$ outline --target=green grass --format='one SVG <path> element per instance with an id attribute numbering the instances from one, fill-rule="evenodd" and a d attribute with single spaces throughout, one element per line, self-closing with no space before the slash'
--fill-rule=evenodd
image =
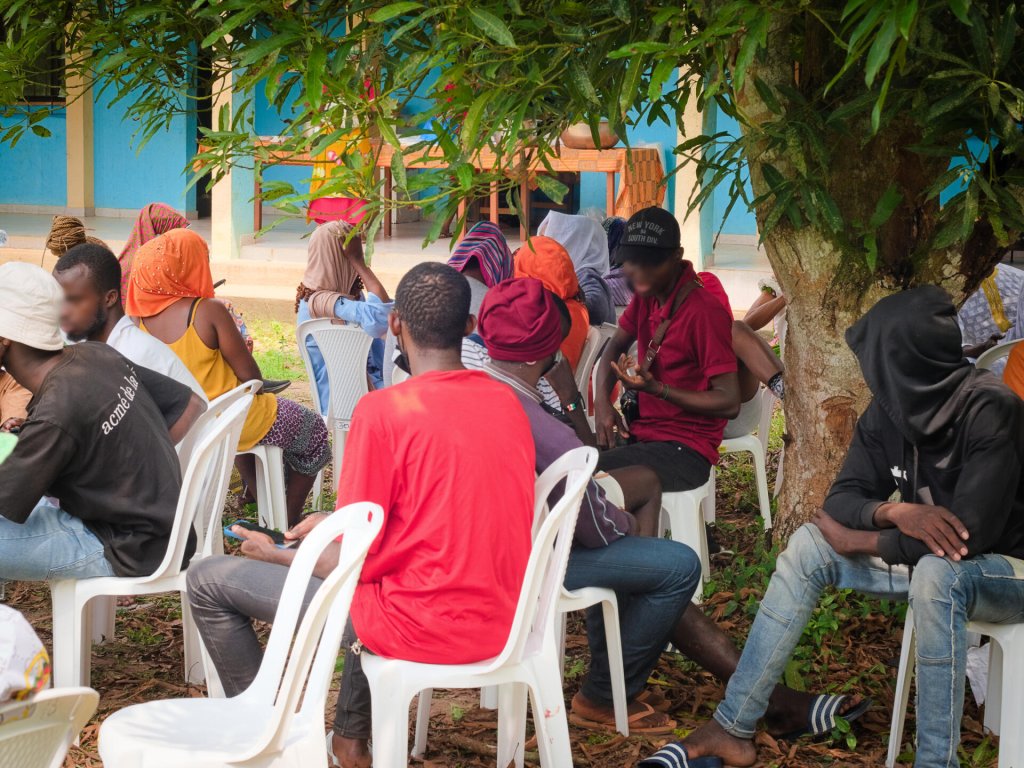
<path id="1" fill-rule="evenodd" d="M 276 380 L 305 381 L 306 371 L 296 345 L 294 325 L 273 320 L 251 319 L 246 318 L 249 332 L 254 341 L 254 350 L 253 355 L 265 379 Z"/>

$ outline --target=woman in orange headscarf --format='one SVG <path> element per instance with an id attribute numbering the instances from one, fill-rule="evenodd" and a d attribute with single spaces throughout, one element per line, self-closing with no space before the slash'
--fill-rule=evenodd
<path id="1" fill-rule="evenodd" d="M 546 288 L 564 301 L 569 311 L 571 322 L 570 330 L 560 349 L 574 371 L 580 360 L 589 329 L 589 315 L 583 300 L 574 266 L 565 248 L 553 239 L 541 236 L 534 237 L 517 251 L 514 257 L 515 278 L 530 277 L 540 280 Z"/>
<path id="2" fill-rule="evenodd" d="M 247 381 L 263 379 L 261 371 L 241 338 L 227 309 L 215 300 L 207 246 L 200 235 L 188 229 L 174 229 L 148 242 L 139 249 L 129 284 L 126 306 L 127 314 L 142 319 L 141 328 L 167 344 L 191 371 L 211 401 Z M 317 474 L 330 460 L 327 430 L 320 416 L 296 403 L 270 394 L 259 394 L 253 401 L 240 438 L 238 451 L 246 451 L 257 445 L 273 445 L 283 450 L 286 467 L 286 497 L 289 525 L 297 524 Z M 238 467 L 248 488 L 255 488 L 255 467 L 249 456 Z"/>

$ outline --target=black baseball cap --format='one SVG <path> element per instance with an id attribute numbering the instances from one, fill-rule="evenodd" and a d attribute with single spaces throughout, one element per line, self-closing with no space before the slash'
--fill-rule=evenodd
<path id="1" fill-rule="evenodd" d="M 659 263 L 676 254 L 681 246 L 680 228 L 677 220 L 671 213 L 661 207 L 649 207 L 639 211 L 629 218 L 615 253 L 615 260 L 619 263 L 630 261 L 644 263 Z"/>

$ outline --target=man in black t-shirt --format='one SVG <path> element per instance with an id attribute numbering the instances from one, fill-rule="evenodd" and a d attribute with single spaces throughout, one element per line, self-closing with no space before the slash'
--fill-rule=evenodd
<path id="1" fill-rule="evenodd" d="M 17 446 L 0 468 L 0 579 L 25 580 L 149 575 L 158 567 L 166 552 L 182 483 L 174 447 L 206 407 L 188 388 L 150 370 L 132 365 L 112 348 L 94 342 L 64 348 L 58 329 L 63 292 L 51 274 L 29 264 L 10 263 L 0 266 L 0 364 L 33 395 Z M 194 552 L 194 537 L 186 553 L 186 559 Z"/>

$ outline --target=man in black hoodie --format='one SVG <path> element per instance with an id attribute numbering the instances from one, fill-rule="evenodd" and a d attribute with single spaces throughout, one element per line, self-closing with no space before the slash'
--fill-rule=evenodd
<path id="1" fill-rule="evenodd" d="M 1008 623 L 1024 621 L 1024 558 L 1024 489 L 1020 480 L 1024 453 L 1024 404 L 988 372 L 979 371 L 963 359 L 955 309 L 947 293 L 934 286 L 924 286 L 883 299 L 847 332 L 846 341 L 857 356 L 874 399 L 859 421 L 843 467 L 817 517 L 794 534 L 778 562 L 737 669 L 712 720 L 683 742 L 690 759 L 716 754 L 735 767 L 752 765 L 757 757 L 752 740 L 769 695 L 788 662 L 824 587 L 832 586 L 910 600 L 917 630 L 918 695 L 917 708 L 918 740 L 915 767 L 956 766 L 964 692 L 968 619 Z M 661 752 L 647 764 L 672 766 Z"/>

